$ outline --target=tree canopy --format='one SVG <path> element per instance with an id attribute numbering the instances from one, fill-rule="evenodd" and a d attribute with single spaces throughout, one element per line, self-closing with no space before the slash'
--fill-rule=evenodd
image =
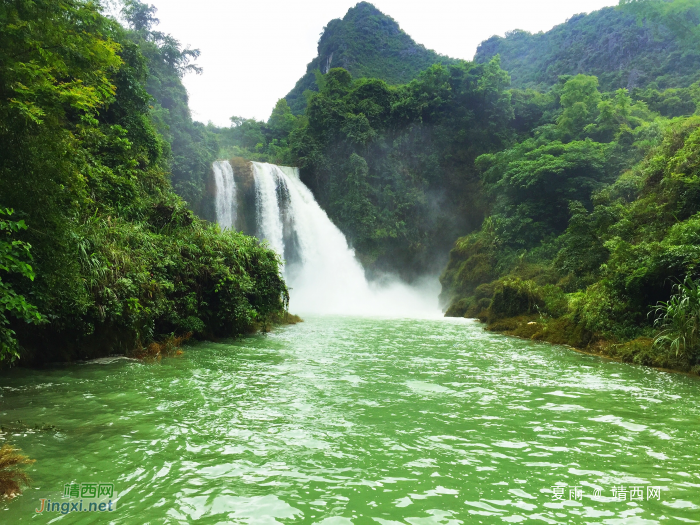
<path id="1" fill-rule="evenodd" d="M 279 257 L 255 240 L 239 234 L 224 233 L 196 218 L 171 188 L 168 171 L 173 167 L 173 181 L 178 185 L 177 134 L 163 136 L 169 116 L 180 111 L 181 122 L 191 122 L 179 76 L 190 67 L 196 52 L 181 49 L 174 39 L 152 32 L 154 9 L 131 0 L 125 8 L 131 31 L 102 14 L 100 3 L 77 0 L 15 0 L 6 2 L 0 10 L 0 94 L 0 210 L 0 359 L 22 358 L 29 363 L 111 352 L 132 352 L 170 333 L 240 334 L 285 308 L 287 292 L 279 272 Z M 210 156 L 186 159 L 206 165 Z M 179 101 L 166 108 L 167 92 Z M 149 88 L 161 99 L 155 105 Z M 188 167 L 186 179 L 198 170 Z"/>

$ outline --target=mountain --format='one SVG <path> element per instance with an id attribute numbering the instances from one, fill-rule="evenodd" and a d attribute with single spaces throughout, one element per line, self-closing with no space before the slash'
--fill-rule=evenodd
<path id="1" fill-rule="evenodd" d="M 533 34 L 520 30 L 511 31 L 504 37 L 494 36 L 481 43 L 474 58 L 476 62 L 485 63 L 499 53 L 501 60 L 501 67 L 510 73 L 513 87 L 545 88 L 555 84 L 560 75 L 584 74 L 597 76 L 603 91 L 625 88 L 646 87 L 654 81 L 660 89 L 688 86 L 700 78 L 700 52 L 695 44 L 683 42 L 677 33 L 656 22 L 640 24 L 634 14 L 624 9 L 610 7 L 588 14 L 578 14 L 547 32 Z"/>
<path id="2" fill-rule="evenodd" d="M 417 43 L 399 27 L 398 23 L 368 2 L 361 2 L 349 9 L 344 18 L 331 20 L 325 28 L 318 45 L 318 55 L 308 64 L 306 73 L 285 98 L 290 107 L 295 114 L 303 113 L 307 103 L 303 93 L 307 90 L 318 91 L 315 72 L 319 71 L 325 74 L 333 67 L 342 67 L 351 73 L 354 78 L 378 78 L 390 84 L 404 84 L 416 77 L 419 73 L 436 63 L 451 64 L 457 61 L 432 51 Z"/>

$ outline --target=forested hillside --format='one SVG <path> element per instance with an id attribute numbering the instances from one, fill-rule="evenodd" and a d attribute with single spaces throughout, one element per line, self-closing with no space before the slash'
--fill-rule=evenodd
<path id="1" fill-rule="evenodd" d="M 573 93 L 571 77 L 554 75 L 554 81 L 539 90 L 513 88 L 507 71 L 497 59 L 482 64 L 462 62 L 428 68 L 408 84 L 393 85 L 378 78 L 355 78 L 347 69 L 331 67 L 328 73 L 315 75 L 320 92 L 307 93 L 308 106 L 304 115 L 295 117 L 286 101 L 281 98 L 267 123 L 238 119 L 230 129 L 220 131 L 226 154 L 300 166 L 302 177 L 335 222 L 345 232 L 368 271 L 397 271 L 408 279 L 437 268 L 455 237 L 476 227 L 490 208 L 491 199 L 483 194 L 484 183 L 474 162 L 479 155 L 513 145 L 556 124 L 564 111 L 560 98 L 572 106 L 567 112 L 570 126 L 616 117 L 599 113 L 598 103 L 616 98 L 616 93 L 607 93 L 596 82 L 585 109 Z M 694 113 L 696 104 L 691 88 L 659 90 L 657 84 L 635 89 L 625 95 L 650 115 L 672 117 Z M 666 38 L 690 50 L 689 44 L 662 24 L 654 23 L 638 26 L 636 14 L 607 9 L 590 15 L 613 31 L 620 19 L 624 29 L 672 35 Z M 338 27 L 348 39 L 354 25 L 377 10 L 363 2 L 349 11 L 344 20 L 333 21 L 328 27 Z M 610 122 L 598 128 L 597 140 L 612 141 L 614 127 Z M 618 70 L 609 51 L 598 56 L 599 68 Z M 610 167 L 602 182 L 613 180 L 625 160 L 620 160 L 616 168 Z M 578 25 L 564 24 L 569 39 L 575 37 Z M 557 216 L 557 224 L 565 224 L 569 213 L 565 209 Z M 587 182 L 579 191 L 591 191 L 595 185 Z M 385 31 L 381 25 L 372 28 L 381 37 Z M 383 20 L 381 12 L 369 19 Z M 550 132 L 546 140 L 555 140 Z"/>
<path id="2" fill-rule="evenodd" d="M 306 73 L 285 98 L 294 114 L 302 114 L 307 102 L 304 94 L 307 90 L 318 91 L 317 75 L 326 73 L 332 68 L 339 67 L 349 71 L 354 78 L 378 78 L 390 84 L 404 84 L 415 78 L 420 72 L 437 63 L 447 64 L 454 63 L 453 59 L 438 54 L 417 43 L 401 29 L 393 19 L 381 12 L 368 2 L 361 2 L 351 8 L 343 18 L 331 20 L 324 29 L 318 44 L 318 55 L 308 64 Z"/>
<path id="3" fill-rule="evenodd" d="M 504 39 L 493 38 L 482 45 L 476 61 L 431 66 L 405 85 L 392 85 L 378 78 L 356 78 L 344 68 L 333 68 L 316 78 L 320 91 L 308 94 L 305 115 L 296 117 L 282 99 L 267 123 L 240 120 L 226 135 L 237 154 L 301 166 L 301 177 L 349 239 L 369 272 L 397 272 L 409 280 L 442 264 L 445 247 L 459 236 L 442 276 L 442 300 L 448 315 L 480 317 L 493 329 L 582 347 L 607 341 L 606 351 L 637 362 L 688 369 L 699 364 L 700 349 L 675 337 L 652 346 L 653 335 L 674 333 L 673 301 L 700 306 L 700 295 L 692 280 L 700 275 L 695 228 L 700 202 L 697 197 L 698 122 L 697 41 L 700 1 L 659 2 L 648 0 L 573 18 L 545 35 L 512 34 Z M 503 49 L 503 63 L 497 55 L 486 61 L 486 49 Z"/>
<path id="4" fill-rule="evenodd" d="M 101 15 L 97 7 L 73 0 L 56 3 L 16 4 L 6 14 L 4 61 L 12 66 L 4 84 L 2 140 L 8 153 L 1 161 L 3 337 L 5 357 L 43 347 L 54 357 L 94 352 L 108 339 L 124 350 L 173 333 L 240 333 L 284 309 L 286 294 L 276 257 L 247 236 L 221 233 L 193 216 L 186 206 L 211 219 L 211 160 L 236 156 L 301 167 L 301 178 L 347 237 L 369 274 L 396 273 L 409 280 L 444 269 L 442 301 L 449 315 L 479 316 L 497 330 L 583 346 L 602 340 L 620 342 L 624 358 L 682 368 L 696 366 L 700 352 L 676 345 L 675 355 L 651 345 L 649 337 L 675 322 L 662 307 L 649 314 L 659 301 L 692 295 L 698 259 L 694 229 L 700 207 L 696 189 L 700 88 L 693 71 L 700 18 L 699 0 L 624 2 L 622 7 L 575 18 L 544 35 L 515 34 L 483 43 L 475 62 L 447 61 L 416 46 L 392 21 L 364 2 L 327 27 L 319 49 L 323 73 L 312 75 L 315 88 L 304 95 L 305 113 L 296 116 L 285 98 L 279 100 L 266 123 L 234 116 L 228 129 L 192 123 L 180 76 L 195 69 L 196 50 L 183 50 L 175 39 L 155 31 L 155 9 L 135 0 L 125 3 L 126 29 Z M 73 48 L 92 50 L 77 57 L 54 41 L 65 31 L 88 18 L 90 30 L 78 36 Z M 575 53 L 598 74 L 565 74 Z M 616 46 L 593 47 L 592 30 L 624 46 L 624 64 Z M 504 45 L 504 55 L 485 60 L 485 48 Z M 556 61 L 531 42 L 558 53 Z M 520 62 L 507 57 L 512 43 Z M 626 89 L 633 71 L 638 86 Z"/>
<path id="5" fill-rule="evenodd" d="M 609 7 L 587 14 L 579 14 L 548 31 L 535 34 L 515 29 L 504 37 L 494 36 L 481 43 L 474 58 L 479 63 L 487 62 L 497 54 L 501 57 L 502 67 L 510 73 L 514 87 L 546 89 L 555 83 L 560 75 L 584 74 L 597 76 L 602 90 L 609 91 L 621 88 L 644 88 L 651 85 L 657 89 L 686 87 L 700 78 L 700 49 L 676 30 L 675 23 L 659 24 L 659 18 L 639 19 L 634 10 Z"/>
<path id="6" fill-rule="evenodd" d="M 473 163 L 478 154 L 504 147 L 511 132 L 507 123 L 513 118 L 507 75 L 495 60 L 483 66 L 465 62 L 447 67 L 436 64 L 407 85 L 393 87 L 378 79 L 353 79 L 345 69 L 333 69 L 324 77 L 321 91 L 310 98 L 303 126 L 291 133 L 290 146 L 302 169 L 302 180 L 311 187 L 318 200 L 345 233 L 368 270 L 398 272 L 407 279 L 432 271 L 443 262 L 439 257 L 453 241 L 456 233 L 474 228 L 480 221 L 485 206 L 478 198 L 478 179 L 474 174 Z"/>
<path id="7" fill-rule="evenodd" d="M 211 164 L 219 154 L 220 146 L 216 128 L 193 121 L 188 103 L 188 94 L 181 80 L 184 74 L 198 74 L 202 71 L 192 62 L 200 55 L 197 49 L 182 49 L 179 42 L 172 36 L 155 30 L 158 22 L 155 7 L 135 0 L 126 2 L 121 14 L 131 30 L 126 34 L 128 39 L 137 45 L 146 62 L 148 73 L 144 86 L 148 94 L 152 96 L 150 116 L 157 130 L 164 139 L 163 157 L 171 174 L 171 183 L 176 193 L 182 197 L 197 214 L 213 220 L 207 206 L 206 183 L 211 171 Z"/>
<path id="8" fill-rule="evenodd" d="M 0 11 L 0 94 L 0 288 L 0 360 L 37 363 L 122 352 L 139 354 L 150 343 L 187 332 L 202 336 L 241 334 L 284 310 L 288 293 L 281 277 L 278 256 L 250 237 L 222 231 L 196 218 L 171 188 L 168 168 L 174 164 L 190 177 L 198 177 L 197 167 L 183 168 L 185 160 L 169 160 L 169 150 L 189 155 L 177 145 L 177 127 L 190 119 L 177 78 L 189 66 L 194 54 L 183 51 L 175 41 L 163 35 L 146 35 L 150 11 L 137 2 L 127 2 L 125 14 L 134 30 L 127 30 L 102 14 L 100 3 L 75 0 L 5 1 Z M 147 91 L 148 87 L 162 95 L 157 105 Z M 157 130 L 169 131 L 172 147 Z"/>
<path id="9" fill-rule="evenodd" d="M 560 76 L 556 84 L 544 92 L 513 90 L 513 101 L 524 100 L 528 115 L 537 117 L 523 127 L 516 114 L 513 124 L 524 133 L 504 150 L 479 156 L 475 163 L 489 208 L 480 230 L 459 239 L 450 255 L 450 261 L 441 279 L 448 315 L 478 317 L 488 322 L 491 329 L 581 347 L 594 345 L 601 351 L 636 363 L 700 371 L 700 343 L 696 335 L 700 309 L 699 264 L 700 170 L 700 85 L 681 59 L 668 65 L 659 58 L 658 64 L 666 64 L 647 80 L 647 89 L 604 91 L 595 75 Z M 612 19 L 644 22 L 646 31 L 673 36 L 679 47 L 686 46 L 686 56 L 695 57 L 699 48 L 696 36 L 700 21 L 700 1 L 656 2 L 623 2 L 623 14 L 605 9 L 587 21 L 609 14 Z M 598 71 L 612 83 L 611 59 L 598 58 Z M 534 66 L 527 70 L 542 73 L 537 82 L 546 80 L 545 71 Z M 659 84 L 679 86 L 659 92 Z"/>

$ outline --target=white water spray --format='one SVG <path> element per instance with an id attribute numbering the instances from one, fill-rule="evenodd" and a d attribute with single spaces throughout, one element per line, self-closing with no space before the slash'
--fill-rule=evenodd
<path id="1" fill-rule="evenodd" d="M 280 254 L 284 256 L 283 226 L 280 211 L 280 205 L 278 195 L 278 189 L 283 180 L 279 175 L 284 175 L 281 169 L 277 166 L 253 162 L 253 167 L 256 195 L 256 206 L 258 230 L 257 236 L 268 241 L 271 247 Z"/>
<path id="2" fill-rule="evenodd" d="M 255 185 L 257 237 L 265 239 L 286 261 L 284 272 L 290 291 L 290 310 L 296 313 L 312 313 L 387 316 L 440 316 L 436 298 L 439 291 L 437 280 L 426 282 L 424 286 L 409 286 L 396 279 L 387 284 L 377 285 L 367 281 L 362 266 L 357 260 L 344 235 L 331 221 L 299 177 L 298 169 L 264 163 L 252 162 Z M 218 200 L 219 183 L 216 178 Z"/>
<path id="3" fill-rule="evenodd" d="M 213 170 L 217 191 L 215 201 L 217 220 L 222 229 L 231 229 L 235 223 L 236 217 L 236 192 L 233 169 L 228 161 L 216 161 L 213 165 Z"/>

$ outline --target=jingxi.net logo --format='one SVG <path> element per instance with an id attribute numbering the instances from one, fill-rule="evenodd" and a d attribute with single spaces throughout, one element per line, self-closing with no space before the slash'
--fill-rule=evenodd
<path id="1" fill-rule="evenodd" d="M 113 483 L 77 483 L 73 482 L 64 485 L 64 490 L 62 496 L 57 498 L 39 498 L 39 504 L 35 509 L 35 513 L 39 514 L 46 513 L 56 513 L 65 514 L 79 512 L 113 512 L 116 508 L 117 493 L 115 492 Z"/>

